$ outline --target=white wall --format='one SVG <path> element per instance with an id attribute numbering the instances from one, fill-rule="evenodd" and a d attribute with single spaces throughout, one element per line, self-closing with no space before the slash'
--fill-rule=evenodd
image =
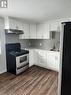
<path id="1" fill-rule="evenodd" d="M 0 36 L 1 44 L 1 48 L 0 61 L 0 74 L 4 72 L 6 72 L 6 61 L 5 48 L 5 38 L 4 25 L 4 19 L 0 17 Z"/>

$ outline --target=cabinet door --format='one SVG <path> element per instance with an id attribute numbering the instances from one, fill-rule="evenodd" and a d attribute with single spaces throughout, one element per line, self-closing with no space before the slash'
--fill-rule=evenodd
<path id="1" fill-rule="evenodd" d="M 60 61 L 60 53 L 58 52 L 55 56 L 55 61 L 56 71 L 58 71 L 59 73 Z"/>
<path id="2" fill-rule="evenodd" d="M 44 31 L 42 32 L 43 34 L 43 39 L 50 39 L 50 33 L 49 28 L 49 24 L 44 24 L 43 26 L 44 30 L 43 28 Z"/>
<path id="3" fill-rule="evenodd" d="M 30 39 L 36 39 L 36 24 L 30 24 Z"/>
<path id="4" fill-rule="evenodd" d="M 47 64 L 46 57 L 46 51 L 40 50 L 39 49 L 37 54 L 39 55 L 37 55 L 38 59 L 38 61 L 37 65 L 42 67 L 46 68 Z"/>
<path id="5" fill-rule="evenodd" d="M 36 48 L 34 52 L 34 56 L 35 60 L 34 58 L 35 62 L 34 61 L 35 65 L 39 66 L 38 65 L 38 58 L 39 60 L 38 56 L 39 58 L 38 54 L 38 50 Z"/>
<path id="6" fill-rule="evenodd" d="M 47 68 L 53 70 L 55 70 L 55 57 L 53 53 L 47 52 Z"/>
<path id="7" fill-rule="evenodd" d="M 21 39 L 29 39 L 29 24 L 24 24 L 23 22 L 23 28 L 22 29 L 24 33 L 25 34 L 22 34 L 18 37 Z"/>
<path id="8" fill-rule="evenodd" d="M 25 39 L 29 39 L 29 24 L 24 24 L 24 37 Z"/>
<path id="9" fill-rule="evenodd" d="M 50 25 L 46 23 L 44 24 L 37 24 L 37 39 L 49 39 L 50 37 L 49 26 Z"/>
<path id="10" fill-rule="evenodd" d="M 23 28 L 23 23 L 18 21 L 16 23 L 16 28 L 24 31 Z"/>
<path id="11" fill-rule="evenodd" d="M 58 52 L 47 52 L 47 68 L 52 70 L 59 71 L 60 58 L 58 54 Z"/>
<path id="12" fill-rule="evenodd" d="M 59 22 L 58 22 L 54 21 L 56 22 L 51 22 L 49 28 L 50 26 L 50 31 L 53 31 L 60 32 L 60 26 Z"/>
<path id="13" fill-rule="evenodd" d="M 14 19 L 9 19 L 9 28 L 12 29 L 16 29 L 17 27 L 17 21 L 13 20 Z"/>
<path id="14" fill-rule="evenodd" d="M 34 50 L 29 50 L 29 66 L 35 65 L 34 64 Z"/>
<path id="15" fill-rule="evenodd" d="M 37 24 L 36 27 L 37 35 L 37 39 L 42 39 L 43 37 L 44 27 L 43 29 L 43 24 Z"/>
<path id="16" fill-rule="evenodd" d="M 19 21 L 14 19 L 9 19 L 9 28 L 12 29 L 21 29 L 22 31 L 23 27 L 22 22 Z"/>

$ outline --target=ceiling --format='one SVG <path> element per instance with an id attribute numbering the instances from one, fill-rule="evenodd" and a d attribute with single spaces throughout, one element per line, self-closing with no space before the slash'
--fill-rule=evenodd
<path id="1" fill-rule="evenodd" d="M 71 0 L 8 0 L 8 8 L 0 8 L 0 15 L 3 16 L 10 16 L 22 18 L 29 21 L 39 22 L 48 20 L 53 19 L 64 17 L 70 17 L 71 15 L 70 10 L 71 12 Z"/>

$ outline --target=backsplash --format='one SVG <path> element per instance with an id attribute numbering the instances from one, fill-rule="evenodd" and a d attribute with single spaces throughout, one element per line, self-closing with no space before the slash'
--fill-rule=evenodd
<path id="1" fill-rule="evenodd" d="M 59 41 L 55 39 L 44 39 L 46 40 L 40 39 L 29 39 L 31 40 L 27 39 L 21 39 L 20 41 L 19 36 L 20 35 L 5 35 L 6 39 L 6 43 L 20 43 L 21 45 L 22 50 L 23 49 L 26 48 L 30 48 L 28 47 L 32 48 L 43 49 L 49 50 L 53 48 L 54 46 L 55 44 L 55 46 L 58 51 L 59 47 Z"/>
<path id="2" fill-rule="evenodd" d="M 19 36 L 17 35 L 11 34 L 7 34 L 5 35 L 6 41 L 6 43 L 18 43 L 19 41 Z"/>
<path id="3" fill-rule="evenodd" d="M 6 43 L 20 43 L 21 45 L 22 50 L 24 48 L 30 47 L 29 46 L 29 40 L 24 39 L 26 40 L 21 40 L 19 39 L 19 35 L 15 35 L 14 34 L 10 35 L 5 35 L 6 41 Z"/>
<path id="4" fill-rule="evenodd" d="M 29 40 L 30 43 L 30 47 L 35 47 L 36 48 L 49 50 L 53 48 L 54 46 L 55 45 L 56 45 L 56 49 L 59 49 L 59 45 L 57 45 L 58 41 L 54 39 L 50 39 L 46 40 L 45 38 L 45 40 L 41 39 L 33 39 Z"/>

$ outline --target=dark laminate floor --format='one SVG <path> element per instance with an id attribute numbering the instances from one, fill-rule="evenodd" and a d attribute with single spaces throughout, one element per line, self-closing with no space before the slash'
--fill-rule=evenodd
<path id="1" fill-rule="evenodd" d="M 0 95 L 57 95 L 57 87 L 58 73 L 53 71 L 48 70 L 35 66 L 31 67 L 31 68 L 20 75 L 16 76 L 12 74 L 8 73 L 3 73 L 5 74 L 0 75 Z"/>

